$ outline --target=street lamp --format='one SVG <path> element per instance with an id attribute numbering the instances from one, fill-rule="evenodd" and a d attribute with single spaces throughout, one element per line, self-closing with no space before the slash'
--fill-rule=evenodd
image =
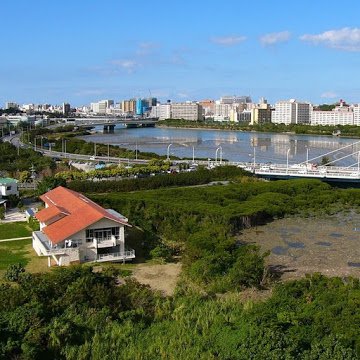
<path id="1" fill-rule="evenodd" d="M 306 164 L 308 167 L 309 155 L 309 151 L 310 149 L 307 145 L 306 148 Z"/>
<path id="2" fill-rule="evenodd" d="M 219 155 L 220 162 L 220 166 L 222 162 L 222 147 L 220 146 L 216 149 L 215 158 L 215 162 L 217 165 L 218 153 L 219 149 L 220 151 L 220 157 Z"/>
<path id="3" fill-rule="evenodd" d="M 287 155 L 286 170 L 286 174 L 288 174 L 289 159 L 290 147 L 287 151 Z"/>
<path id="4" fill-rule="evenodd" d="M 66 151 L 67 153 L 66 147 L 67 139 L 64 139 L 64 158 L 66 158 Z"/>
<path id="5" fill-rule="evenodd" d="M 167 147 L 167 161 L 170 161 L 170 153 L 169 150 L 170 152 L 170 147 L 174 144 L 170 143 Z"/>

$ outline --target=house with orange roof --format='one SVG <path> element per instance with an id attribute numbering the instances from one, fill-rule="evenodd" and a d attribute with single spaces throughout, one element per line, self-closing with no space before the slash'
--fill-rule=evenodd
<path id="1" fill-rule="evenodd" d="M 54 265 L 63 266 L 73 264 L 87 262 L 126 261 L 135 258 L 135 250 L 125 248 L 125 227 L 131 227 L 126 217 L 111 209 L 105 209 L 78 192 L 60 186 L 40 196 L 46 207 L 35 214 L 40 223 L 40 230 L 33 232 L 32 238 L 33 248 L 39 256 L 48 256 L 48 266 Z"/>

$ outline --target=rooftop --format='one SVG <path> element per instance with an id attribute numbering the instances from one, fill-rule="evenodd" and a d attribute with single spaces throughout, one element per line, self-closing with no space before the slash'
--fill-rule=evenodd
<path id="1" fill-rule="evenodd" d="M 104 218 L 108 219 L 123 225 L 130 226 L 126 218 L 117 212 L 105 209 L 81 194 L 60 186 L 39 197 L 46 203 L 48 207 L 40 211 L 36 214 L 36 218 L 42 222 L 46 222 L 50 220 L 56 220 L 41 230 L 46 234 L 53 244 L 59 243 L 100 220 Z"/>
<path id="2" fill-rule="evenodd" d="M 16 182 L 16 183 L 19 182 L 15 179 L 11 178 L 0 178 L 0 184 L 8 184 Z"/>

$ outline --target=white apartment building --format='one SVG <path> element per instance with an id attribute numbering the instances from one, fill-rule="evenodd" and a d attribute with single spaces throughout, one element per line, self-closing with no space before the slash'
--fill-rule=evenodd
<path id="1" fill-rule="evenodd" d="M 214 109 L 214 117 L 218 118 L 219 119 L 223 118 L 224 119 L 229 119 L 230 117 L 230 113 L 232 109 L 232 105 L 228 104 L 224 104 L 219 101 L 216 101 Z"/>
<path id="2" fill-rule="evenodd" d="M 194 121 L 203 119 L 202 111 L 202 107 L 200 104 L 192 102 L 188 102 L 184 103 L 175 103 L 171 104 L 171 118 L 176 119 L 192 120 Z"/>
<path id="3" fill-rule="evenodd" d="M 341 125 L 353 125 L 354 123 L 354 113 L 351 111 L 344 112 L 342 111 L 319 111 L 315 110 L 311 112 L 311 125 L 328 125 L 332 126 Z"/>
<path id="4" fill-rule="evenodd" d="M 106 114 L 110 108 L 110 107 L 114 105 L 114 101 L 112 100 L 101 100 L 101 101 L 93 103 L 91 103 L 91 109 L 94 114 Z"/>
<path id="5" fill-rule="evenodd" d="M 340 105 L 335 107 L 332 111 L 325 111 L 313 110 L 311 113 L 311 125 L 327 125 L 331 126 L 342 125 L 355 125 L 355 115 L 356 117 L 357 124 L 360 124 L 359 114 L 359 110 L 358 106 L 351 107 L 344 104 L 344 102 L 340 102 Z"/>
<path id="6" fill-rule="evenodd" d="M 353 120 L 353 124 L 357 126 L 360 126 L 360 104 L 357 104 L 353 106 L 353 115 L 354 119 Z"/>
<path id="7" fill-rule="evenodd" d="M 271 117 L 271 121 L 278 124 L 282 123 L 286 125 L 293 124 L 310 124 L 310 116 L 311 104 L 307 103 L 303 103 L 297 102 L 294 98 L 286 101 L 280 101 L 275 104 L 275 111 L 273 111 Z"/>
<path id="8" fill-rule="evenodd" d="M 151 117 L 159 118 L 159 120 L 171 119 L 171 104 L 167 103 L 169 104 L 159 104 L 155 106 L 152 106 L 150 116 Z"/>

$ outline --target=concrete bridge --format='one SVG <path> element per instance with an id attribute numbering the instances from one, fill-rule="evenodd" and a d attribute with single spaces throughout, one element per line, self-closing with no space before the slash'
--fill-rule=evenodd
<path id="1" fill-rule="evenodd" d="M 103 126 L 105 132 L 113 132 L 116 125 L 120 124 L 124 124 L 128 127 L 150 127 L 154 126 L 158 120 L 158 118 L 139 118 L 135 117 L 131 118 L 123 117 L 85 117 L 83 118 L 70 118 L 66 119 L 66 123 L 73 124 L 77 126 L 92 127 L 99 126 Z"/>

